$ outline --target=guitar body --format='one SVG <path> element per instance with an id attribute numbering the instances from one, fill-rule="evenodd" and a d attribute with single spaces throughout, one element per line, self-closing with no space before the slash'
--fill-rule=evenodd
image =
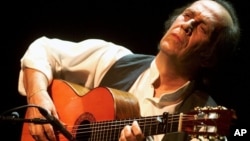
<path id="1" fill-rule="evenodd" d="M 77 128 L 85 123 L 99 122 L 104 121 L 137 117 L 141 117 L 140 116 L 139 104 L 134 96 L 128 93 L 114 89 L 106 87 L 99 87 L 89 90 L 78 85 L 66 82 L 67 81 L 59 80 L 55 79 L 48 90 L 54 103 L 61 121 L 66 124 L 65 128 L 77 139 L 78 133 Z M 24 123 L 23 126 L 21 138 L 21 141 L 35 141 L 32 137 L 29 132 L 28 123 Z M 59 132 L 57 136 L 59 141 L 68 140 L 61 134 Z M 87 136 L 89 137 L 85 137 L 84 140 L 88 140 L 88 138 L 91 138 L 91 134 Z M 87 130 L 91 130 L 91 127 L 88 127 Z"/>

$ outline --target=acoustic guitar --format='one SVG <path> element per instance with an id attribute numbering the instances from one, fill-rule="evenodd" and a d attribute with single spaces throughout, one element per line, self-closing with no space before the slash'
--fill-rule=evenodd
<path id="1" fill-rule="evenodd" d="M 219 137 L 228 135 L 231 122 L 235 114 L 233 110 L 230 110 L 222 106 L 212 107 L 198 107 L 187 113 L 181 113 L 173 114 L 163 113 L 162 115 L 158 115 L 145 117 L 141 117 L 139 105 L 137 99 L 130 93 L 107 87 L 99 87 L 92 89 L 88 89 L 79 85 L 58 79 L 55 79 L 48 90 L 55 105 L 60 119 L 65 124 L 65 129 L 78 141 L 118 141 L 120 133 L 125 125 L 130 125 L 135 120 L 137 120 L 145 136 L 164 134 L 174 132 L 186 132 L 188 135 L 193 136 L 201 135 L 207 137 Z M 24 123 L 21 136 L 21 141 L 34 141 L 28 130 L 28 123 Z M 68 140 L 65 135 L 56 131 L 57 135 L 58 141 L 64 141 Z"/>

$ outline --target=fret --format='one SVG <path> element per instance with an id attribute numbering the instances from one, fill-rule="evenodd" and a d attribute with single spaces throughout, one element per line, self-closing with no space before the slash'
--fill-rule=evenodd
<path id="1" fill-rule="evenodd" d="M 117 140 L 120 134 L 121 130 L 118 130 L 122 127 L 120 126 L 124 126 L 119 123 L 118 122 L 120 121 L 115 121 L 115 125 L 118 125 L 114 127 L 116 128 L 113 128 L 114 134 L 113 133 L 114 137 L 113 135 L 112 140 L 113 138 L 117 138 Z"/>
<path id="2" fill-rule="evenodd" d="M 91 130 L 91 134 L 92 136 L 91 141 L 92 141 L 96 140 L 97 136 L 96 138 L 98 131 L 98 124 L 91 124 L 95 126 L 92 126 L 95 128 L 91 128 L 95 130 Z M 93 133 L 93 131 L 94 131 L 94 132 Z"/>
<path id="3" fill-rule="evenodd" d="M 172 115 L 170 115 L 167 122 L 167 127 L 166 131 L 169 132 L 177 132 L 178 131 L 178 127 L 179 123 L 178 125 L 179 120 L 179 116 L 174 114 Z"/>
<path id="4" fill-rule="evenodd" d="M 91 129 L 89 129 L 91 133 L 90 133 L 90 138 L 88 139 L 88 141 L 92 141 L 92 139 L 94 139 L 94 136 L 95 134 L 92 134 L 95 133 L 96 131 L 95 131 L 95 124 L 90 124 L 90 127 Z M 80 133 L 84 133 L 84 132 L 80 132 Z M 83 138 L 87 138 L 87 137 L 83 137 Z M 85 134 L 88 134 L 88 133 L 85 133 Z M 90 140 L 89 140 L 90 139 Z"/>
<path id="5" fill-rule="evenodd" d="M 104 126 L 102 128 L 103 132 L 102 137 L 104 141 L 107 141 L 109 139 L 107 138 L 109 133 L 110 133 L 110 129 L 113 129 L 109 126 L 111 125 L 109 123 L 111 122 L 104 122 Z M 107 127 L 108 127 L 108 128 L 107 129 Z"/>
<path id="6" fill-rule="evenodd" d="M 140 126 L 141 124 L 143 128 L 141 128 L 143 133 L 144 133 L 145 136 L 156 135 L 156 134 L 160 134 L 165 132 L 164 129 L 163 120 L 162 118 L 164 117 L 160 116 L 154 116 L 150 117 L 143 117 L 142 119 L 138 120 Z"/>
<path id="7" fill-rule="evenodd" d="M 99 135 L 98 140 L 103 139 L 104 139 L 104 135 L 103 137 L 105 130 L 103 127 L 105 127 L 104 124 L 105 126 L 105 122 L 101 122 L 99 126 Z"/>
<path id="8" fill-rule="evenodd" d="M 113 137 L 112 134 L 113 136 L 113 131 L 115 131 L 115 130 L 112 125 L 111 122 L 107 122 L 109 123 L 107 124 L 109 128 L 109 132 L 107 134 L 105 139 L 108 140 L 112 138 Z"/>
<path id="9" fill-rule="evenodd" d="M 145 122 L 146 124 L 146 118 L 142 118 L 142 119 L 141 123 L 139 120 L 138 122 L 140 126 L 143 125 L 143 128 L 141 128 L 142 130 L 143 133 L 144 131 L 144 135 L 147 135 L 146 130 L 147 128 Z"/>
<path id="10" fill-rule="evenodd" d="M 173 120 L 174 116 L 171 116 L 169 124 L 170 124 L 169 128 L 170 126 L 170 131 L 174 131 L 173 130 L 174 118 Z"/>
<path id="11" fill-rule="evenodd" d="M 181 132 L 182 130 L 182 123 L 183 117 L 183 113 L 180 113 L 179 119 L 178 122 L 179 120 L 178 127 L 178 132 Z"/>
<path id="12" fill-rule="evenodd" d="M 96 131 L 95 140 L 98 141 L 100 136 L 100 132 L 101 134 L 100 130 L 100 126 L 98 125 L 102 122 L 96 123 L 97 127 L 96 125 Z"/>

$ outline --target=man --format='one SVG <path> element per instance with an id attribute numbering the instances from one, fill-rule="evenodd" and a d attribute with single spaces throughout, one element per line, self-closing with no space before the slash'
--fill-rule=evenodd
<path id="1" fill-rule="evenodd" d="M 105 86 L 125 90 L 135 95 L 138 99 L 141 110 L 141 116 L 157 115 L 166 112 L 170 113 L 190 111 L 194 106 L 216 105 L 215 101 L 208 95 L 199 89 L 200 82 L 204 82 L 204 73 L 215 68 L 226 55 L 237 43 L 239 36 L 239 32 L 238 21 L 233 8 L 226 1 L 216 0 L 199 0 L 183 8 L 176 11 L 178 15 L 175 14 L 167 23 L 167 29 L 159 44 L 159 53 L 155 56 L 133 54 L 130 50 L 112 43 L 97 39 L 89 39 L 78 43 L 56 39 L 50 39 L 46 37 L 42 37 L 33 42 L 28 49 L 21 60 L 21 68 L 19 80 L 19 89 L 20 93 L 27 96 L 27 103 L 34 104 L 43 107 L 54 117 L 58 118 L 57 110 L 47 90 L 53 79 L 57 78 L 76 83 L 89 88 L 94 88 L 100 86 Z M 120 135 L 120 141 L 131 140 L 153 140 L 158 141 L 162 139 L 164 134 L 145 138 L 137 122 L 135 120 L 132 125 L 125 126 Z M 47 124 L 43 125 L 38 125 L 30 124 L 29 129 L 33 138 L 37 140 L 56 140 L 52 126 Z M 35 108 L 28 108 L 26 117 L 31 118 L 42 117 L 41 113 Z M 123 78 L 116 81 L 116 77 Z"/>

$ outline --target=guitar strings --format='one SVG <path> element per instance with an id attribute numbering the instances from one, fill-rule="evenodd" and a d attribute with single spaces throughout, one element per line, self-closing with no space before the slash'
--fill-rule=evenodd
<path id="1" fill-rule="evenodd" d="M 95 122 L 88 125 L 80 125 L 77 127 L 82 127 L 75 130 L 80 132 L 77 132 L 78 137 L 83 138 L 88 138 L 91 136 L 90 140 L 91 139 L 100 139 L 109 138 L 107 133 L 111 133 L 109 135 L 113 138 L 115 134 L 117 139 L 118 138 L 120 133 L 121 128 L 128 124 L 126 121 L 122 120 L 117 120 L 116 122 L 119 124 L 106 124 L 109 122 Z M 148 117 L 144 119 L 131 119 L 127 121 L 137 120 L 139 122 L 147 122 L 149 118 L 152 122 L 151 124 L 145 124 L 144 127 L 148 125 L 153 126 L 153 129 L 157 129 L 159 122 L 156 122 L 154 118 Z M 190 124 L 186 124 L 185 121 L 193 121 L 194 117 L 193 115 L 183 115 L 183 120 L 185 126 L 189 125 L 193 125 L 192 123 Z M 174 115 L 176 116 L 172 116 L 172 118 L 168 119 L 167 125 L 168 124 L 179 123 L 179 115 Z M 90 126 L 93 124 L 97 124 L 99 126 Z M 97 134 L 90 134 L 94 132 Z M 87 129 L 86 130 L 88 131 L 81 131 L 83 130 Z M 169 131 L 171 131 L 171 129 L 166 130 Z M 91 130 L 90 129 L 89 131 L 90 127 L 92 127 Z M 163 133 L 165 132 L 161 132 L 159 134 Z M 117 131 L 115 130 L 120 129 Z M 108 127 L 110 128 L 105 128 Z M 183 127 L 182 129 L 184 129 Z M 89 127 L 86 127 L 87 126 Z M 83 127 L 85 128 L 82 128 Z M 107 132 L 108 131 L 110 132 Z"/>
<path id="2" fill-rule="evenodd" d="M 93 122 L 89 124 L 78 125 L 70 126 L 66 126 L 69 127 L 73 127 L 74 132 L 75 131 L 80 131 L 80 130 L 83 132 L 78 132 L 81 133 L 86 133 L 91 132 L 89 129 L 97 131 L 105 131 L 109 130 L 120 129 L 122 125 L 123 128 L 124 126 L 130 124 L 127 122 L 131 122 L 135 120 L 142 123 L 143 124 L 142 127 L 151 125 L 151 126 L 155 125 L 159 125 L 160 121 L 154 120 L 156 119 L 151 117 L 147 117 L 143 119 L 129 119 L 124 121 L 124 120 L 107 121 L 101 122 Z M 183 124 L 188 125 L 186 122 L 189 121 L 194 121 L 194 116 L 192 115 L 183 115 L 182 120 Z M 169 118 L 166 124 L 171 124 L 180 122 L 179 121 L 179 115 L 176 115 Z M 115 122 L 117 124 L 109 124 L 113 122 L 113 123 Z M 151 120 L 151 123 L 149 123 L 149 120 Z M 87 130 L 89 131 L 82 131 L 82 130 Z M 109 127 L 110 129 L 109 129 L 105 127 Z M 193 123 L 189 124 L 192 125 L 192 124 Z M 110 128 L 111 126 L 112 128 Z"/>

